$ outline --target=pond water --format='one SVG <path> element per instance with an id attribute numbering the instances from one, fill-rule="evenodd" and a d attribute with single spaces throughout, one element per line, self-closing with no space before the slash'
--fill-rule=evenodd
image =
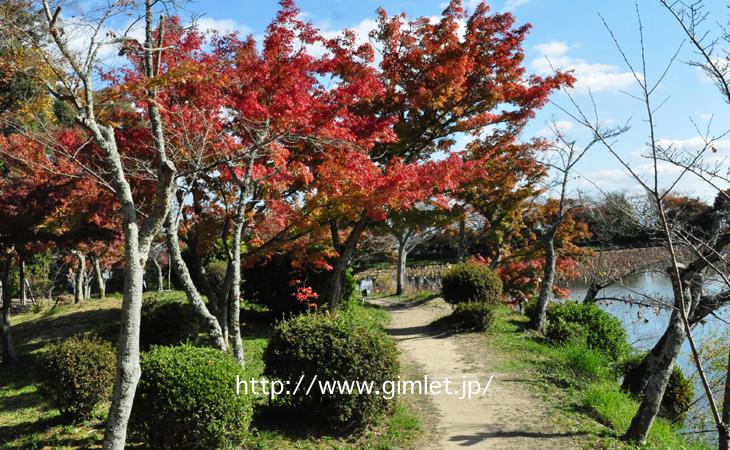
<path id="1" fill-rule="evenodd" d="M 612 314 L 621 320 L 627 331 L 629 343 L 634 347 L 643 350 L 649 350 L 658 340 L 666 328 L 671 313 L 668 308 L 656 306 L 651 307 L 613 300 L 598 301 L 601 308 Z M 667 274 L 650 272 L 636 275 L 623 279 L 622 284 L 611 286 L 599 292 L 598 298 L 631 299 L 646 303 L 646 295 L 665 304 L 671 304 L 672 287 Z M 725 307 L 714 317 L 710 316 L 705 323 L 697 325 L 693 335 L 698 343 L 704 338 L 716 335 L 726 330 L 728 326 L 723 320 L 730 321 L 730 307 Z M 580 283 L 567 286 L 571 293 L 571 298 L 581 301 L 584 297 L 588 286 Z M 689 344 L 685 342 L 679 362 L 684 369 L 693 369 L 693 364 L 690 359 L 690 353 Z M 716 292 L 722 287 L 719 282 L 710 280 L 705 287 L 706 292 Z"/>
<path id="2" fill-rule="evenodd" d="M 668 308 L 643 306 L 614 300 L 598 301 L 601 308 L 619 318 L 626 329 L 629 342 L 633 347 L 643 350 L 650 350 L 661 336 L 666 328 L 671 313 Z M 599 292 L 598 297 L 632 299 L 646 302 L 646 296 L 671 304 L 672 287 L 668 275 L 661 273 L 645 273 L 625 278 L 620 285 L 611 286 Z M 703 338 L 719 337 L 730 328 L 724 321 L 730 321 L 730 307 L 725 307 L 718 312 L 716 317 L 710 316 L 705 323 L 696 326 L 693 333 L 696 342 L 700 344 Z M 678 362 L 686 374 L 693 376 L 696 372 L 688 342 L 685 341 Z M 583 284 L 567 285 L 573 299 L 580 300 L 584 298 L 588 286 Z M 706 292 L 716 292 L 723 287 L 718 280 L 711 280 L 705 287 Z M 697 377 L 695 385 L 695 393 L 698 397 L 703 394 L 702 384 Z M 697 404 L 701 408 L 707 404 L 704 399 Z M 687 423 L 688 429 L 692 425 Z"/>

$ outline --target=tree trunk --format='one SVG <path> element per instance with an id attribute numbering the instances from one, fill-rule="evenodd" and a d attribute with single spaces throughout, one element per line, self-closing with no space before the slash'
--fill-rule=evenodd
<path id="1" fill-rule="evenodd" d="M 105 298 L 105 283 L 102 270 L 101 265 L 99 258 L 94 255 L 91 255 L 91 260 L 95 279 L 98 291 L 99 296 L 100 300 Z"/>
<path id="2" fill-rule="evenodd" d="M 76 285 L 74 301 L 77 304 L 84 298 L 85 294 L 85 276 L 86 272 L 85 263 L 85 256 L 79 251 L 75 250 L 71 252 L 77 258 L 78 262 L 78 267 L 76 273 L 76 278 L 75 283 Z"/>
<path id="3" fill-rule="evenodd" d="M 326 293 L 326 297 L 329 311 L 335 313 L 339 307 L 342 295 L 342 290 L 345 273 L 353 255 L 360 237 L 365 229 L 367 222 L 367 218 L 364 213 L 353 227 L 345 242 L 340 244 L 335 225 L 333 225 L 332 237 L 334 246 L 338 253 L 329 276 L 328 289 Z"/>
<path id="4" fill-rule="evenodd" d="M 624 438 L 629 441 L 641 443 L 645 442 L 653 422 L 660 409 L 661 402 L 673 368 L 676 358 L 679 354 L 684 337 L 684 332 L 682 323 L 679 313 L 675 310 L 670 320 L 665 339 L 657 356 L 648 362 L 646 369 L 652 376 L 648 382 L 638 410 L 633 418 Z"/>
<path id="5" fill-rule="evenodd" d="M 556 256 L 554 244 L 554 237 L 550 236 L 544 243 L 545 249 L 545 261 L 543 274 L 537 303 L 537 307 L 531 320 L 531 327 L 540 333 L 544 333 L 546 324 L 547 307 L 552 299 L 555 276 L 556 264 Z"/>
<path id="6" fill-rule="evenodd" d="M 121 329 L 117 346 L 117 372 L 114 386 L 113 397 L 106 426 L 104 449 L 123 450 L 126 442 L 127 426 L 138 382 L 141 372 L 139 360 L 140 355 L 139 342 L 145 256 L 139 249 L 139 230 L 137 224 L 126 222 L 125 227 L 125 261 L 121 324 Z"/>
<path id="7" fill-rule="evenodd" d="M 592 281 L 587 291 L 583 301 L 584 304 L 591 304 L 595 303 L 597 295 L 600 291 L 601 287 L 597 281 Z"/>
<path id="8" fill-rule="evenodd" d="M 159 263 L 156 259 L 152 258 L 153 265 L 155 266 L 157 277 L 157 291 L 161 293 L 164 289 L 163 282 L 163 275 L 162 268 Z"/>
<path id="9" fill-rule="evenodd" d="M 462 264 L 466 259 L 466 222 L 464 218 L 459 221 L 459 230 L 457 246 L 457 261 Z"/>
<path id="10" fill-rule="evenodd" d="M 25 307 L 27 302 L 26 283 L 25 260 L 22 256 L 19 259 L 19 285 L 20 305 Z"/>
<path id="11" fill-rule="evenodd" d="M 6 366 L 11 365 L 17 362 L 17 358 L 12 337 L 10 318 L 11 312 L 12 288 L 12 277 L 10 276 L 11 262 L 11 258 L 7 258 L 4 264 L 2 275 L 2 289 L 0 295 L 2 302 L 2 306 L 0 309 L 0 338 L 2 338 L 2 364 Z"/>
<path id="12" fill-rule="evenodd" d="M 724 391 L 723 402 L 722 420 L 723 426 L 721 431 L 720 429 L 719 446 L 719 450 L 728 450 L 730 443 L 730 351 L 729 351 Z"/>
<path id="13" fill-rule="evenodd" d="M 204 303 L 200 294 L 192 280 L 186 264 L 182 257 L 179 245 L 177 227 L 177 222 L 172 211 L 167 216 L 164 232 L 169 256 L 170 264 L 182 284 L 188 300 L 193 306 L 196 312 L 206 326 L 209 335 L 214 343 L 215 347 L 223 351 L 227 351 L 227 344 L 224 339 L 220 325 L 216 317 L 211 314 Z"/>
<path id="14" fill-rule="evenodd" d="M 84 288 L 85 286 L 84 293 L 84 299 L 88 299 L 87 300 L 91 298 L 91 292 L 92 278 L 90 274 L 85 273 L 84 282 L 85 283 Z"/>
<path id="15" fill-rule="evenodd" d="M 406 281 L 406 265 L 408 253 L 405 248 L 405 243 L 399 243 L 398 250 L 397 273 L 397 280 L 396 295 L 399 296 L 403 295 L 405 291 Z"/>
<path id="16" fill-rule="evenodd" d="M 241 242 L 244 222 L 243 215 L 243 210 L 239 210 L 239 214 L 234 222 L 234 230 L 232 247 L 232 281 L 230 295 L 230 302 L 228 307 L 229 323 L 229 338 L 233 340 L 232 344 L 234 357 L 241 365 L 245 365 L 245 359 L 240 330 L 240 309 L 241 287 L 242 278 L 241 273 Z"/>

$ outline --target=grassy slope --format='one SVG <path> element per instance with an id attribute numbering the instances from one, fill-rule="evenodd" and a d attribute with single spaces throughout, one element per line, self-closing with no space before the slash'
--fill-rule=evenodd
<path id="1" fill-rule="evenodd" d="M 104 300 L 90 300 L 77 305 L 69 305 L 16 315 L 12 320 L 16 344 L 21 362 L 13 368 L 0 367 L 0 448 L 7 449 L 62 448 L 98 448 L 103 434 L 103 420 L 107 405 L 100 405 L 94 419 L 84 424 L 62 424 L 58 412 L 36 388 L 32 369 L 36 355 L 49 342 L 78 333 L 95 333 L 113 342 L 118 332 L 120 298 L 109 298 Z M 409 403 L 401 401 L 397 406 L 395 415 L 358 437 L 330 436 L 325 433 L 293 427 L 288 422 L 277 429 L 270 419 L 258 419 L 254 425 L 255 431 L 246 446 L 252 448 L 299 448 L 303 449 L 354 448 L 387 449 L 408 447 L 419 433 L 420 422 Z M 257 374 L 263 371 L 262 356 L 272 324 L 265 322 L 266 315 L 252 312 L 243 328 L 244 347 L 247 355 L 247 363 Z M 354 313 L 366 320 L 381 324 L 387 320 L 387 314 L 378 308 L 356 306 Z"/>
<path id="2" fill-rule="evenodd" d="M 627 428 L 638 406 L 637 402 L 619 389 L 619 385 L 606 360 L 600 355 L 575 346 L 556 347 L 549 345 L 540 337 L 525 329 L 528 319 L 504 308 L 499 310 L 495 325 L 485 338 L 487 348 L 499 356 L 499 363 L 495 370 L 516 373 L 526 373 L 536 382 L 532 385 L 535 393 L 543 397 L 554 411 L 557 423 L 566 430 L 584 435 L 584 448 L 627 449 L 637 448 L 622 442 L 619 438 Z M 662 418 L 654 422 L 648 442 L 643 448 L 652 449 L 708 449 L 701 443 L 685 441 L 670 424 Z"/>

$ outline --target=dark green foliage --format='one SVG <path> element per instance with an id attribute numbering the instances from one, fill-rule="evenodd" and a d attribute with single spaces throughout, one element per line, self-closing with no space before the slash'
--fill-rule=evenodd
<path id="1" fill-rule="evenodd" d="M 210 262 L 206 267 L 206 271 L 210 285 L 215 287 L 220 286 L 224 284 L 228 263 L 226 260 L 221 260 L 217 259 Z"/>
<path id="2" fill-rule="evenodd" d="M 664 396 L 662 400 L 659 414 L 674 423 L 679 424 L 683 423 L 691 406 L 694 396 L 694 387 L 691 381 L 684 373 L 679 366 L 675 365 L 671 374 Z M 646 354 L 639 354 L 627 358 L 621 365 L 624 378 L 622 388 L 626 391 L 632 379 L 638 379 L 642 374 L 640 365 Z"/>
<path id="3" fill-rule="evenodd" d="M 153 347 L 151 351 L 142 354 L 141 362 L 142 374 L 136 393 L 131 421 L 132 428 L 149 447 L 157 449 L 195 449 L 236 448 L 248 434 L 252 413 L 254 396 L 236 394 L 237 375 L 242 380 L 248 379 L 242 369 L 232 357 L 218 350 L 183 345 L 176 347 Z"/>
<path id="4" fill-rule="evenodd" d="M 195 340 L 202 327 L 193 306 L 187 302 L 184 296 L 161 293 L 146 294 L 142 307 L 141 334 L 140 341 L 142 349 L 147 349 L 153 345 L 176 345 Z"/>
<path id="5" fill-rule="evenodd" d="M 242 276 L 243 280 L 242 289 L 242 294 L 244 298 L 258 304 L 264 305 L 279 316 L 290 313 L 300 313 L 309 309 L 306 303 L 298 301 L 295 296 L 297 287 L 290 284 L 291 280 L 300 280 L 303 286 L 311 287 L 318 295 L 318 299 L 310 299 L 310 302 L 320 305 L 325 298 L 331 272 L 306 264 L 304 268 L 292 269 L 292 259 L 286 255 L 277 255 L 264 264 L 257 265 L 243 269 Z M 348 270 L 344 275 L 341 305 L 342 309 L 346 309 L 348 303 L 357 296 L 356 280 Z"/>
<path id="6" fill-rule="evenodd" d="M 594 304 L 580 304 L 572 302 L 561 304 L 552 304 L 548 309 L 547 314 L 548 324 L 546 333 L 549 340 L 557 344 L 563 344 L 571 339 L 584 336 L 586 344 L 591 348 L 603 352 L 615 362 L 620 361 L 627 353 L 629 348 L 626 333 L 619 319 L 604 311 Z"/>
<path id="7" fill-rule="evenodd" d="M 457 304 L 455 309 L 451 314 L 440 319 L 435 322 L 434 326 L 448 331 L 461 332 L 482 332 L 487 330 L 493 325 L 495 318 L 494 304 L 475 302 Z"/>
<path id="8" fill-rule="evenodd" d="M 555 319 L 548 324 L 546 331 L 546 337 L 550 342 L 563 345 L 573 341 L 579 341 L 586 342 L 587 338 L 586 330 L 582 324 L 566 321 L 562 317 Z"/>
<path id="9" fill-rule="evenodd" d="M 399 368 L 397 351 L 392 340 L 379 329 L 360 321 L 346 314 L 341 314 L 336 318 L 327 314 L 303 314 L 279 323 L 263 355 L 266 375 L 272 378 L 298 383 L 303 373 L 302 389 L 309 385 L 314 375 L 321 381 L 372 381 L 378 390 L 384 381 L 397 379 Z M 341 394 L 323 394 L 316 386 L 309 394 L 283 395 L 280 399 L 282 403 L 299 410 L 309 418 L 338 429 L 361 429 L 392 410 L 394 402 L 379 395 Z"/>
<path id="10" fill-rule="evenodd" d="M 39 356 L 38 373 L 41 390 L 48 394 L 64 416 L 69 419 L 76 421 L 90 418 L 94 408 L 97 404 L 109 398 L 112 390 L 116 369 L 116 357 L 111 345 L 95 337 L 73 336 L 61 342 L 52 344 Z"/>
<path id="11" fill-rule="evenodd" d="M 454 304 L 472 302 L 498 303 L 501 299 L 503 288 L 502 282 L 498 275 L 487 267 L 486 265 L 474 263 L 465 263 L 455 265 L 446 270 L 442 275 L 442 289 L 443 297 L 446 302 Z"/>

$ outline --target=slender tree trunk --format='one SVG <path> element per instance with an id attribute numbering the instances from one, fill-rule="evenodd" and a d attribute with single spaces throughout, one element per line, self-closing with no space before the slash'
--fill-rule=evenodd
<path id="1" fill-rule="evenodd" d="M 85 294 L 85 276 L 86 272 L 85 261 L 85 256 L 79 251 L 75 250 L 71 252 L 78 259 L 78 267 L 76 273 L 76 278 L 75 283 L 76 285 L 74 302 L 77 304 L 84 298 Z"/>
<path id="2" fill-rule="evenodd" d="M 682 322 L 679 314 L 676 310 L 672 315 L 664 342 L 658 355 L 649 362 L 646 369 L 652 375 L 647 384 L 639 407 L 624 437 L 628 441 L 643 443 L 646 439 L 653 422 L 659 410 L 676 358 L 679 354 L 684 337 L 684 332 Z"/>
<path id="3" fill-rule="evenodd" d="M 157 291 L 162 293 L 163 289 L 163 275 L 162 268 L 159 263 L 156 259 L 152 258 L 153 265 L 155 266 L 157 277 Z"/>
<path id="4" fill-rule="evenodd" d="M 730 443 L 730 351 L 729 349 L 727 368 L 724 391 L 722 418 L 723 428 L 720 433 L 718 450 L 728 450 Z"/>
<path id="5" fill-rule="evenodd" d="M 95 280 L 97 287 L 100 300 L 101 299 L 105 298 L 105 283 L 102 270 L 101 265 L 99 258 L 94 255 L 91 255 L 91 259 L 94 275 Z"/>
<path id="6" fill-rule="evenodd" d="M 405 290 L 406 282 L 406 265 L 408 253 L 405 247 L 405 243 L 399 241 L 398 249 L 397 272 L 397 280 L 396 295 L 400 296 L 404 294 Z"/>
<path id="7" fill-rule="evenodd" d="M 328 306 L 329 311 L 333 312 L 337 311 L 341 300 L 344 276 L 348 266 L 353 256 L 358 242 L 367 224 L 367 218 L 364 213 L 353 227 L 345 242 L 340 244 L 336 230 L 336 226 L 333 225 L 333 231 L 332 235 L 335 249 L 338 251 L 338 255 L 335 259 L 329 277 L 328 289 L 326 293 Z"/>
<path id="8" fill-rule="evenodd" d="M 138 381 L 141 373 L 139 358 L 139 342 L 142 298 L 143 294 L 144 256 L 139 249 L 139 228 L 135 222 L 125 221 L 125 262 L 122 306 L 121 329 L 117 346 L 117 372 L 114 387 L 112 404 L 110 408 L 105 433 L 104 448 L 110 450 L 123 450 L 125 446 L 128 420 L 130 415 Z M 127 212 L 134 217 L 136 211 Z"/>
<path id="9" fill-rule="evenodd" d="M 11 314 L 12 286 L 12 277 L 10 276 L 11 262 L 11 258 L 8 257 L 4 263 L 2 274 L 2 292 L 0 293 L 2 301 L 2 306 L 0 309 L 0 338 L 2 338 L 2 364 L 6 366 L 17 363 L 17 358 L 12 337 L 10 318 Z"/>
<path id="10" fill-rule="evenodd" d="M 91 298 L 91 291 L 92 279 L 91 274 L 85 273 L 84 278 L 84 299 L 88 299 L 87 300 Z"/>
<path id="11" fill-rule="evenodd" d="M 215 316 L 210 313 L 205 304 L 191 277 L 187 266 L 182 257 L 179 245 L 177 227 L 177 222 L 172 211 L 168 215 L 164 229 L 170 264 L 175 272 L 177 277 L 182 284 L 188 300 L 193 306 L 197 314 L 205 325 L 209 335 L 213 341 L 215 347 L 223 351 L 227 351 L 227 345 L 222 333 L 221 327 Z"/>
<path id="12" fill-rule="evenodd" d="M 544 333 L 546 324 L 546 320 L 547 308 L 552 299 L 555 276 L 556 264 L 556 254 L 554 244 L 554 236 L 551 236 L 546 239 L 544 244 L 545 250 L 544 270 L 537 302 L 537 307 L 531 320 L 531 327 L 540 333 Z"/>
<path id="13" fill-rule="evenodd" d="M 26 278 L 26 272 L 25 259 L 22 255 L 19 259 L 19 285 L 20 305 L 24 307 L 27 303 Z"/>
<path id="14" fill-rule="evenodd" d="M 459 222 L 459 231 L 457 245 L 457 261 L 462 264 L 466 259 L 466 220 L 462 218 Z"/>
<path id="15" fill-rule="evenodd" d="M 241 271 L 241 242 L 244 222 L 243 217 L 243 211 L 240 209 L 239 214 L 234 222 L 234 230 L 232 247 L 232 282 L 230 294 L 230 303 L 228 307 L 229 323 L 229 338 L 233 340 L 232 345 L 234 355 L 236 359 L 241 365 L 245 365 L 245 359 L 240 330 L 240 309 L 241 287 L 242 278 Z"/>

